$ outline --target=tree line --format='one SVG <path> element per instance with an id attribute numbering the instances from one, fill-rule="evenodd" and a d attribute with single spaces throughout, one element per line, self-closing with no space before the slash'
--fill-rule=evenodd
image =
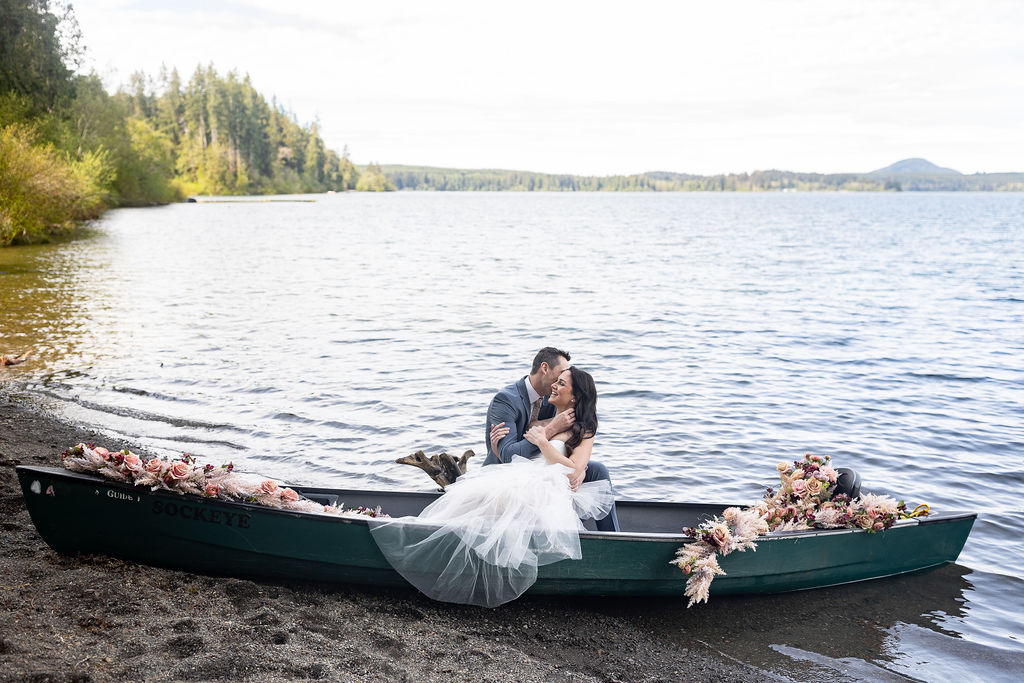
<path id="1" fill-rule="evenodd" d="M 174 70 L 162 70 L 155 78 L 136 72 L 115 94 L 108 94 L 98 76 L 77 74 L 83 55 L 80 32 L 70 7 L 45 0 L 0 0 L 0 245 L 43 238 L 86 219 L 97 217 L 107 208 L 172 202 L 193 194 L 252 194 L 394 189 L 375 165 L 361 173 L 347 156 L 325 147 L 317 122 L 304 125 L 275 101 L 268 102 L 253 86 L 248 76 L 232 71 L 222 76 L 211 66 L 200 66 L 186 81 Z"/>
<path id="2" fill-rule="evenodd" d="M 385 165 L 380 168 L 399 190 L 496 191 L 592 191 L 639 192 L 718 191 L 772 191 L 877 190 L 898 189 L 883 179 L 871 178 L 854 174 L 818 174 L 771 171 L 705 176 L 665 172 L 651 172 L 631 175 L 593 176 L 550 174 L 505 170 L 473 170 Z"/>
<path id="3" fill-rule="evenodd" d="M 224 194 L 303 193 L 357 189 L 359 173 L 346 151 L 341 154 L 327 148 L 320 136 L 318 122 L 302 126 L 275 101 L 268 102 L 253 86 L 249 78 L 232 71 L 222 76 L 211 66 L 198 67 L 185 83 L 176 70 L 162 71 L 155 80 L 140 72 L 132 75 L 126 88 L 122 88 L 116 95 L 137 135 L 146 137 L 154 158 L 164 158 L 163 150 L 169 151 L 170 167 L 161 167 L 159 175 L 170 178 L 186 194 Z"/>
<path id="4" fill-rule="evenodd" d="M 1024 173 L 956 175 L 922 174 L 877 175 L 873 174 L 818 174 L 774 170 L 704 176 L 666 172 L 652 172 L 630 175 L 606 176 L 591 176 L 548 174 L 508 170 L 476 170 L 390 165 L 380 167 L 385 176 L 400 190 L 465 191 L 637 191 L 646 192 L 725 191 L 745 192 L 780 191 L 1024 191 Z"/>

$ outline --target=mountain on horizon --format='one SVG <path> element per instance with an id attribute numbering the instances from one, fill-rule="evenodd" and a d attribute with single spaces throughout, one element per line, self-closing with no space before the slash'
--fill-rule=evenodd
<path id="1" fill-rule="evenodd" d="M 921 174 L 938 175 L 962 175 L 961 173 L 953 169 L 938 166 L 927 160 L 922 158 L 909 158 L 897 162 L 883 168 L 868 173 L 869 176 L 881 176 L 904 175 L 912 174 L 917 175 Z"/>

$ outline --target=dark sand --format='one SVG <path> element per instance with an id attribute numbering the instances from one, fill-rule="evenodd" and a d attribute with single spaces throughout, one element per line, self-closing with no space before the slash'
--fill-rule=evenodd
<path id="1" fill-rule="evenodd" d="M 19 464 L 59 466 L 61 451 L 80 441 L 98 441 L 113 449 L 136 445 L 110 442 L 0 392 L 0 681 L 210 680 L 299 681 L 762 681 L 773 676 L 721 655 L 702 643 L 700 606 L 689 611 L 692 641 L 675 626 L 672 639 L 640 619 L 617 615 L 610 601 L 527 597 L 493 610 L 437 603 L 410 589 L 385 590 L 356 586 L 252 581 L 165 570 L 101 556 L 60 558 L 38 535 L 27 513 L 13 467 Z M 117 533 L 117 519 L 95 520 Z M 678 599 L 678 610 L 685 610 L 684 598 Z"/>

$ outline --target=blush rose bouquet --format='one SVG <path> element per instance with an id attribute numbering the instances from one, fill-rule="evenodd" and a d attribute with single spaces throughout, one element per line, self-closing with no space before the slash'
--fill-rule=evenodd
<path id="1" fill-rule="evenodd" d="M 812 529 L 857 528 L 871 534 L 888 529 L 900 519 L 909 517 L 904 502 L 885 495 L 863 494 L 855 499 L 834 492 L 839 475 L 831 465 L 831 457 L 808 454 L 793 463 L 780 462 L 776 467 L 781 482 L 777 489 L 768 488 L 765 497 L 755 505 L 742 509 L 729 507 L 721 515 L 694 528 L 684 528 L 684 532 L 694 540 L 677 550 L 675 559 L 671 561 L 687 576 L 685 595 L 690 598 L 688 607 L 697 602 L 707 602 L 711 584 L 715 576 L 725 574 L 718 563 L 717 555 L 724 556 L 734 551 L 756 550 L 756 538 L 768 533 L 801 531 Z M 927 506 L 921 506 L 925 511 L 915 514 L 927 514 Z"/>
<path id="2" fill-rule="evenodd" d="M 295 511 L 351 517 L 389 517 L 379 508 L 345 508 L 343 504 L 323 505 L 303 497 L 294 489 L 281 486 L 278 482 L 236 472 L 232 462 L 216 466 L 209 464 L 200 465 L 195 457 L 187 453 L 177 458 L 152 458 L 145 461 L 127 449 L 114 453 L 105 448 L 91 444 L 80 443 L 64 451 L 61 457 L 64 467 L 71 471 L 97 474 L 119 482 L 148 487 L 154 491 L 159 489 L 228 501 L 255 503 L 269 507 Z"/>

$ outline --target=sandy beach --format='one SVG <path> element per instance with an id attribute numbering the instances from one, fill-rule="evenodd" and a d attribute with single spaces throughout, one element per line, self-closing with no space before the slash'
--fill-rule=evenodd
<path id="1" fill-rule="evenodd" d="M 691 648 L 600 607 L 598 600 L 564 600 L 528 597 L 494 610 L 436 603 L 411 590 L 385 590 L 357 586 L 249 581 L 244 578 L 206 576 L 140 565 L 107 557 L 60 557 L 44 543 L 29 519 L 13 468 L 18 464 L 57 465 L 64 447 L 98 438 L 88 427 L 71 425 L 35 407 L 0 394 L 0 515 L 3 539 L 0 564 L 0 681 L 230 680 L 267 681 L 326 680 L 365 681 L 762 681 L 770 675 L 723 657 L 701 643 L 697 633 Z M 117 520 L 96 520 L 116 533 Z M 101 439 L 111 447 L 138 447 Z"/>

